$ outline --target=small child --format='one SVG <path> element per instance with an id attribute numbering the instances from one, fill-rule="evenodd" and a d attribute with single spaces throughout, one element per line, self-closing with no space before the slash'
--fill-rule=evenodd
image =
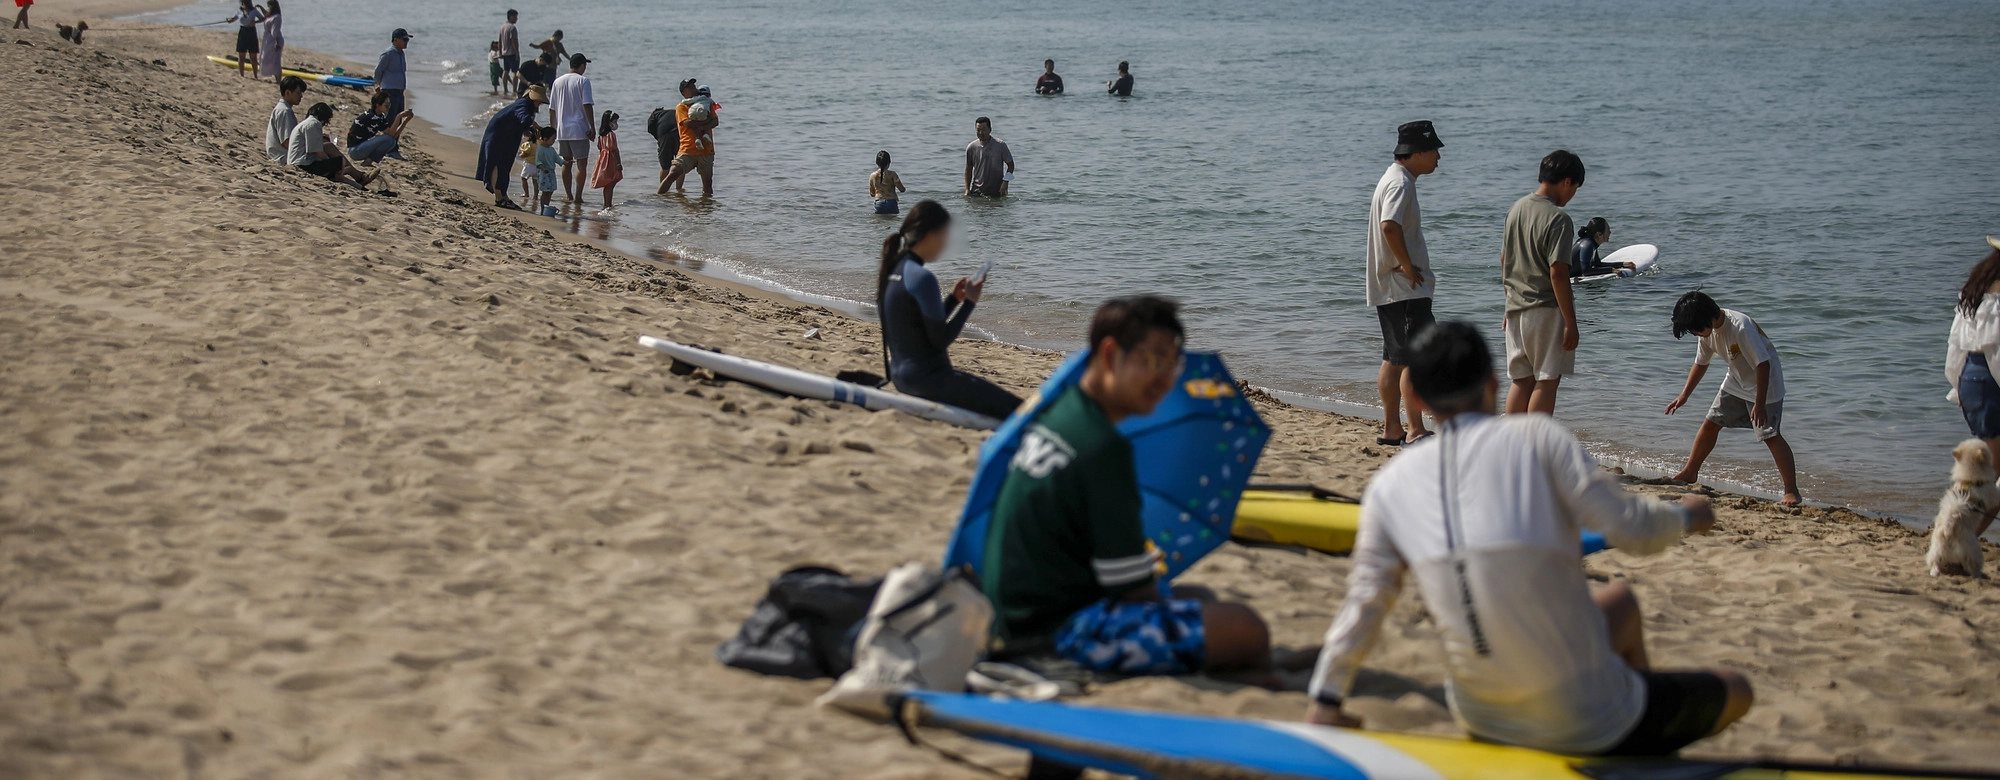
<path id="1" fill-rule="evenodd" d="M 502 54 L 499 40 L 490 42 L 488 57 L 489 61 L 489 73 L 491 85 L 491 94 L 498 95 L 500 91 L 501 81 L 503 74 Z"/>
<path id="2" fill-rule="evenodd" d="M 613 195 L 615 185 L 623 179 L 622 164 L 616 134 L 620 118 L 617 113 L 608 111 L 601 116 L 597 144 L 599 155 L 591 179 L 591 187 L 603 190 L 604 208 L 597 213 L 601 216 L 614 216 Z"/>
<path id="3" fill-rule="evenodd" d="M 535 166 L 538 171 L 539 202 L 540 210 L 545 213 L 550 207 L 553 192 L 558 186 L 557 174 L 562 164 L 561 158 L 555 149 L 556 129 L 553 125 L 540 127 Z"/>
<path id="4" fill-rule="evenodd" d="M 691 123 L 705 123 L 717 121 L 716 113 L 720 106 L 714 102 L 710 89 L 706 86 L 697 87 L 695 95 L 680 102 L 689 107 L 688 118 Z M 694 141 L 694 146 L 704 154 L 712 152 L 713 148 L 712 126 L 701 132 Z"/>
<path id="5" fill-rule="evenodd" d="M 1716 443 L 1722 427 L 1751 429 L 1768 447 L 1779 470 L 1783 486 L 1783 505 L 1796 506 L 1802 501 L 1796 482 L 1794 453 L 1780 433 L 1785 389 L 1779 354 L 1757 322 L 1740 312 L 1720 308 L 1708 295 L 1695 290 L 1680 297 L 1671 316 L 1675 339 L 1691 333 L 1699 338 L 1697 356 L 1680 394 L 1665 410 L 1669 416 L 1683 406 L 1702 379 L 1713 356 L 1724 355 L 1729 371 L 1698 432 L 1688 463 L 1673 481 L 1696 483 L 1700 469 Z"/>
<path id="6" fill-rule="evenodd" d="M 879 151 L 875 159 L 879 170 L 870 176 L 869 185 L 871 196 L 874 200 L 875 214 L 892 215 L 899 213 L 898 194 L 906 190 L 898 175 L 890 169 L 891 157 L 887 150 Z"/>
<path id="7" fill-rule="evenodd" d="M 531 129 L 519 150 L 518 156 L 522 164 L 520 176 L 525 202 L 533 206 L 539 201 L 539 176 L 536 169 L 539 146 L 539 134 Z"/>

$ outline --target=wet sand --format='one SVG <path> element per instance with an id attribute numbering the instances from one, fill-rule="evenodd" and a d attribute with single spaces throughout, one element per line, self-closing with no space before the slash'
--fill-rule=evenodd
<path id="1" fill-rule="evenodd" d="M 766 678 L 721 667 L 711 656 L 782 568 L 820 562 L 867 574 L 938 555 L 962 500 L 981 434 L 891 413 L 785 398 L 742 385 L 678 375 L 633 340 L 648 333 L 825 373 L 880 366 L 874 325 L 556 236 L 546 220 L 493 211 L 470 178 L 469 144 L 421 131 L 408 140 L 410 162 L 387 165 L 392 198 L 301 176 L 264 161 L 260 133 L 276 92 L 201 59 L 229 45 L 226 33 L 106 22 L 83 48 L 55 39 L 56 0 L 36 5 L 38 28 L 0 40 L 0 65 L 34 115 L 1 128 L 13 150 L 57 149 L 59 163 L 5 166 L 0 332 L 0 772 L 3 777 L 976 777 L 882 728 L 808 706 L 826 683 Z M 1749 719 L 1689 752 L 1980 766 L 2000 763 L 2000 587 L 1922 573 L 1923 537 L 1888 520 L 1721 495 L 1721 530 L 1648 560 L 1611 552 L 1587 561 L 1594 576 L 1629 580 L 1643 603 L 1653 658 L 1661 666 L 1728 664 L 1751 674 L 1761 699 Z M 1227 545 L 1186 577 L 1263 611 L 1282 647 L 1315 647 L 1344 591 L 1345 559 Z M 1411 598 L 1397 609 L 1354 706 L 1378 728 L 1448 732 L 1434 627 Z M 1357 493 L 1388 456 L 1371 422 L 1259 401 L 1275 433 L 1259 472 Z M 1304 695 L 1170 678 L 1105 685 L 1088 702 L 1283 719 L 1302 714 Z M 995 343 L 964 343 L 960 364 L 1025 393 L 1058 357 Z M 1018 769 L 1018 753 L 973 745 L 975 759 Z M 314 86 L 308 98 L 355 106 L 360 94 Z M 335 61 L 293 48 L 292 62 Z"/>

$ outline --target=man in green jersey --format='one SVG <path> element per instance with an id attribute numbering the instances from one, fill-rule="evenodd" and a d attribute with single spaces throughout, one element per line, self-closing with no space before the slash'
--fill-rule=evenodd
<path id="1" fill-rule="evenodd" d="M 993 510 L 983 565 L 985 591 L 998 610 L 995 632 L 1004 646 L 1019 649 L 1052 641 L 1057 653 L 1092 670 L 1139 676 L 1266 668 L 1270 663 L 1268 630 L 1257 614 L 1245 605 L 1163 597 L 1155 580 L 1156 553 L 1148 546 L 1141 523 L 1142 504 L 1131 444 L 1114 426 L 1123 418 L 1150 414 L 1176 383 L 1181 370 L 1183 330 L 1175 304 L 1153 296 L 1109 300 L 1097 310 L 1089 330 L 1090 352 L 1083 378 L 1037 411 L 1010 465 Z"/>

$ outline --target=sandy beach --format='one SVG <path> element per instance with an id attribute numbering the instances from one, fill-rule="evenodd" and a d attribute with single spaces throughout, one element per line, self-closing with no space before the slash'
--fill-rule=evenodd
<path id="1" fill-rule="evenodd" d="M 781 569 L 812 562 L 870 574 L 938 555 L 957 515 L 982 433 L 668 372 L 668 361 L 634 343 L 646 333 L 820 372 L 880 368 L 875 325 L 550 234 L 541 219 L 494 211 L 472 180 L 469 144 L 424 131 L 406 139 L 408 162 L 385 165 L 390 196 L 305 177 L 264 160 L 261 129 L 277 92 L 202 59 L 229 46 L 226 33 L 97 21 L 86 46 L 58 41 L 51 24 L 77 5 L 38 3 L 35 28 L 0 40 L 0 63 L 25 114 L 1 130 L 24 162 L 0 170 L 8 248 L 0 267 L 0 657 L 0 778 L 513 777 L 979 777 L 877 726 L 809 706 L 825 685 L 727 670 L 712 657 Z M 1923 573 L 1924 536 L 1889 520 L 1718 494 L 1719 530 L 1650 559 L 1610 552 L 1587 560 L 1593 577 L 1628 580 L 1639 594 L 1657 665 L 1727 665 L 1750 673 L 1760 698 L 1748 719 L 1687 753 L 1993 768 L 2000 757 L 2000 586 Z M 1343 558 L 1225 546 L 1185 578 L 1257 608 L 1283 648 L 1316 648 L 1345 590 Z M 1434 626 L 1410 596 L 1369 664 L 1354 706 L 1376 728 L 1450 733 Z M 1259 401 L 1275 433 L 1259 474 L 1358 493 L 1392 451 L 1373 444 L 1376 423 Z M 1301 674 L 1280 694 L 1199 679 L 1155 679 L 1103 686 L 1087 702 L 1291 720 L 1306 708 Z M 1060 356 L 981 341 L 956 347 L 958 363 L 1025 394 Z M 306 100 L 344 105 L 333 126 L 345 129 L 363 95 L 313 84 Z M 1018 771 L 1020 754 L 937 737 L 979 761 Z M 1674 496 L 1688 489 L 1632 483 L 1632 489 Z M 289 62 L 334 61 L 294 48 Z"/>

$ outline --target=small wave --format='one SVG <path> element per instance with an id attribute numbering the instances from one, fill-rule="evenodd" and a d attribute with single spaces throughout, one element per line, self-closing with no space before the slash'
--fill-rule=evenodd
<path id="1" fill-rule="evenodd" d="M 449 60 L 444 60 L 439 63 L 441 67 L 447 70 L 458 68 L 460 64 L 455 61 Z"/>
<path id="2" fill-rule="evenodd" d="M 468 68 L 466 69 L 453 70 L 443 74 L 440 79 L 441 82 L 448 85 L 454 85 L 464 83 L 467 78 L 471 75 L 472 70 Z"/>

